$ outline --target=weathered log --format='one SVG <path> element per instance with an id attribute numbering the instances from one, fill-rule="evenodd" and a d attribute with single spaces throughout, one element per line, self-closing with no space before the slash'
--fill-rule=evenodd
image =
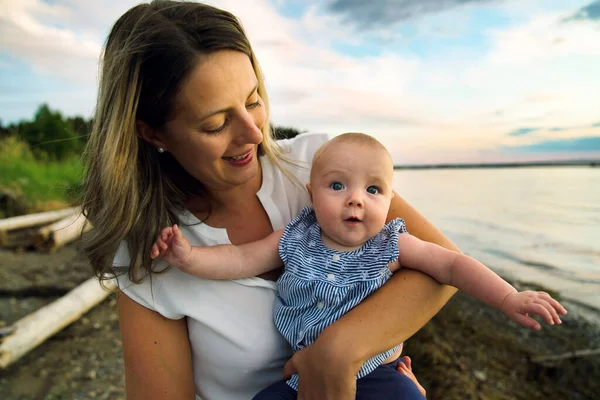
<path id="1" fill-rule="evenodd" d="M 596 355 L 600 355 L 600 348 L 596 349 L 577 350 L 565 353 L 555 355 L 545 356 L 540 356 L 531 358 L 531 361 L 535 363 L 543 363 L 559 361 L 566 359 L 588 356 Z"/>
<path id="2" fill-rule="evenodd" d="M 13 333 L 15 330 L 14 326 L 10 326 L 6 327 L 1 327 L 0 330 L 0 341 L 2 337 L 7 336 Z"/>
<path id="3" fill-rule="evenodd" d="M 527 380 L 539 380 L 543 377 L 549 379 L 557 379 L 560 375 L 561 369 L 565 360 L 583 357 L 598 355 L 600 354 L 600 349 L 587 349 L 583 350 L 577 350 L 564 353 L 546 356 L 539 356 L 528 358 L 527 371 Z M 578 363 L 581 360 L 577 360 Z"/>
<path id="4" fill-rule="evenodd" d="M 82 213 L 70 215 L 50 225 L 40 228 L 37 232 L 35 240 L 35 246 L 40 250 L 50 252 L 78 238 L 83 233 L 87 231 L 91 228 L 91 225 L 83 215 Z"/>
<path id="5" fill-rule="evenodd" d="M 106 281 L 107 290 L 101 287 L 97 278 L 90 278 L 59 299 L 26 316 L 13 324 L 14 332 L 8 336 L 4 337 L 0 345 L 0 369 L 4 369 L 50 337 L 71 323 L 80 318 L 83 314 L 106 298 L 115 288 L 115 284 L 111 281 Z"/>
<path id="6" fill-rule="evenodd" d="M 40 213 L 24 215 L 10 218 L 0 219 L 0 246 L 6 246 L 8 241 L 8 232 L 11 231 L 50 223 L 59 220 L 75 213 L 79 214 L 81 212 L 79 207 L 74 207 L 65 209 Z"/>
<path id="7" fill-rule="evenodd" d="M 31 228 L 25 228 L 12 230 L 8 232 L 0 231 L 0 247 L 7 248 L 28 248 L 34 246 L 37 229 L 29 227 Z"/>
<path id="8" fill-rule="evenodd" d="M 80 207 L 74 207 L 70 208 L 44 212 L 19 216 L 10 218 L 0 219 L 0 230 L 7 231 L 14 229 L 23 228 L 31 226 L 39 225 L 55 221 L 74 213 Z"/>

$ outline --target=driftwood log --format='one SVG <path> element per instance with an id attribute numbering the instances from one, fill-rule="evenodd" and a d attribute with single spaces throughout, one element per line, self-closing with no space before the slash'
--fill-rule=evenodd
<path id="1" fill-rule="evenodd" d="M 70 215 L 52 224 L 39 229 L 35 237 L 35 247 L 39 250 L 51 252 L 64 245 L 76 239 L 91 228 L 91 225 L 79 210 L 77 209 Z"/>
<path id="2" fill-rule="evenodd" d="M 11 327 L 13 329 L 12 333 L 5 337 L 0 339 L 0 370 L 5 368 L 50 337 L 71 323 L 78 319 L 86 312 L 106 298 L 115 288 L 115 284 L 111 281 L 106 282 L 107 290 L 100 286 L 97 278 L 90 278 L 54 302 L 43 307 L 14 323 Z"/>
<path id="3" fill-rule="evenodd" d="M 533 362 L 542 364 L 547 363 L 551 363 L 568 359 L 589 356 L 596 355 L 600 355 L 600 348 L 596 349 L 592 349 L 576 350 L 569 352 L 555 355 L 534 357 L 530 360 Z"/>
<path id="4" fill-rule="evenodd" d="M 76 207 L 65 209 L 25 215 L 2 219 L 0 221 L 0 230 L 6 231 L 50 223 L 65 217 L 73 213 L 79 208 Z"/>
<path id="5" fill-rule="evenodd" d="M 0 247 L 22 247 L 30 241 L 23 237 L 23 232 L 28 236 L 27 228 L 48 224 L 82 211 L 78 207 L 64 209 L 40 213 L 24 215 L 10 218 L 0 219 Z"/>
<path id="6" fill-rule="evenodd" d="M 34 246 L 35 242 L 35 236 L 38 228 L 26 228 L 13 230 L 8 232 L 4 231 L 0 231 L 0 248 L 28 248 Z"/>
<path id="7" fill-rule="evenodd" d="M 538 380 L 543 376 L 552 379 L 554 379 L 559 376 L 561 369 L 561 365 L 568 360 L 571 360 L 583 357 L 596 356 L 600 355 L 600 348 L 588 349 L 576 350 L 565 353 L 545 356 L 539 356 L 528 358 L 527 379 L 532 380 Z"/>

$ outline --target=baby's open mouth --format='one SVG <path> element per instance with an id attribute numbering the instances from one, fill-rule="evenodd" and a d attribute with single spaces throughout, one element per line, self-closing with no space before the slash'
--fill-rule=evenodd
<path id="1" fill-rule="evenodd" d="M 347 218 L 346 221 L 353 222 L 361 222 L 361 220 L 359 218 L 355 217 L 349 217 L 351 218 Z"/>

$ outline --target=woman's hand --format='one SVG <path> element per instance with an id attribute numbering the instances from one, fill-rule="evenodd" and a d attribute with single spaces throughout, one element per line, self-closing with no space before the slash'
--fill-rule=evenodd
<path id="1" fill-rule="evenodd" d="M 313 344 L 296 353 L 286 364 L 284 368 L 284 375 L 289 378 L 294 373 L 298 373 L 298 400 L 354 400 L 356 391 L 356 376 L 362 363 L 354 361 L 347 356 L 350 352 L 337 349 L 334 342 L 329 341 L 322 335 Z"/>

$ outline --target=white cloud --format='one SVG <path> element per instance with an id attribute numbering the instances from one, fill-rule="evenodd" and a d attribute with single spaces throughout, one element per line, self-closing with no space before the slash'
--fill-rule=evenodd
<path id="1" fill-rule="evenodd" d="M 227 1 L 216 4 L 235 13 L 243 22 L 264 70 L 272 106 L 272 115 L 274 122 L 306 129 L 339 133 L 346 130 L 364 130 L 374 133 L 385 131 L 391 126 L 399 126 L 415 120 L 420 116 L 419 108 L 413 106 L 413 102 L 401 99 L 406 85 L 420 65 L 416 59 L 405 59 L 393 54 L 357 59 L 337 53 L 332 47 L 333 42 L 349 35 L 350 31 L 343 27 L 338 19 L 318 13 L 313 6 L 299 21 L 281 17 L 267 2 L 257 1 L 250 5 L 234 1 Z"/>
<path id="2" fill-rule="evenodd" d="M 525 65 L 535 62 L 569 56 L 598 56 L 600 52 L 600 26 L 594 21 L 563 22 L 564 13 L 555 13 L 536 17 L 527 24 L 506 30 L 491 30 L 490 33 L 494 42 L 494 50 L 488 57 L 490 63 L 502 65 Z"/>
<path id="3" fill-rule="evenodd" d="M 529 125 L 544 127 L 576 125 L 598 119 L 597 105 L 600 101 L 600 81 L 596 71 L 600 70 L 600 31 L 586 23 L 576 26 L 565 26 L 558 22 L 565 15 L 555 14 L 545 15 L 537 13 L 525 24 L 502 30 L 490 31 L 491 46 L 486 54 L 467 54 L 435 63 L 421 63 L 418 72 L 410 83 L 407 95 L 414 99 L 418 99 L 430 109 L 430 129 L 422 133 L 422 143 L 435 138 L 435 144 L 448 148 L 465 146 L 484 149 L 490 149 L 509 140 L 506 136 L 509 131 Z M 563 133 L 571 137 L 586 136 L 590 132 L 582 130 L 571 130 Z M 552 41 L 557 35 L 563 39 L 560 45 Z"/>
<path id="4" fill-rule="evenodd" d="M 95 38 L 89 29 L 85 31 L 79 31 L 73 30 L 72 22 L 89 14 L 94 14 L 95 9 L 77 10 L 69 7 L 69 3 L 50 5 L 38 0 L 25 0 L 3 5 L 0 9 L 0 45 L 3 51 L 29 64 L 36 73 L 60 78 L 67 82 L 78 84 L 94 84 L 97 73 L 97 64 L 101 49 L 101 41 Z M 81 11 L 77 15 L 74 11 Z"/>
<path id="5" fill-rule="evenodd" d="M 338 53 L 332 43 L 348 37 L 353 45 L 363 44 L 364 38 L 356 35 L 336 17 L 320 14 L 314 6 L 302 19 L 295 20 L 281 16 L 267 0 L 244 1 L 230 0 L 215 1 L 211 4 L 231 11 L 240 18 L 258 55 L 266 77 L 275 123 L 337 134 L 346 131 L 364 131 L 379 137 L 399 160 L 474 157 L 490 154 L 497 145 L 526 139 L 507 137 L 509 131 L 522 127 L 581 126 L 598 119 L 596 104 L 600 102 L 600 82 L 596 71 L 600 70 L 600 31 L 586 22 L 562 24 L 558 21 L 565 15 L 533 13 L 528 22 L 505 29 L 488 31 L 491 46 L 485 54 L 457 53 L 450 57 L 427 62 L 416 57 L 403 57 L 385 50 L 379 56 L 352 57 Z M 82 3 L 74 0 L 65 0 L 49 5 L 38 0 L 27 0 L 0 5 L 0 44 L 2 51 L 30 64 L 40 74 L 57 77 L 75 86 L 78 94 L 70 100 L 67 92 L 51 94 L 46 101 L 66 112 L 78 108 L 86 116 L 93 107 L 98 61 L 102 44 L 110 27 L 122 13 L 136 2 L 104 1 Z M 564 135 L 587 136 L 589 130 L 582 129 L 562 132 L 539 131 L 526 140 Z M 537 1 L 528 1 L 527 10 L 533 9 Z M 456 15 L 458 25 L 464 22 L 464 17 Z"/>
<path id="6" fill-rule="evenodd" d="M 544 124 L 571 124 L 581 120 L 597 118 L 597 106 L 600 95 L 600 81 L 597 76 L 597 72 L 600 68 L 600 28 L 588 22 L 566 23 L 560 22 L 564 14 L 550 14 L 535 17 L 527 24 L 500 31 L 496 30 L 491 31 L 492 46 L 485 59 L 468 70 L 468 80 L 471 86 L 480 88 L 490 93 L 483 103 L 509 110 L 515 120 L 538 116 Z M 539 101 L 540 96 L 535 93 L 553 93 L 549 98 L 546 94 L 544 103 Z"/>

